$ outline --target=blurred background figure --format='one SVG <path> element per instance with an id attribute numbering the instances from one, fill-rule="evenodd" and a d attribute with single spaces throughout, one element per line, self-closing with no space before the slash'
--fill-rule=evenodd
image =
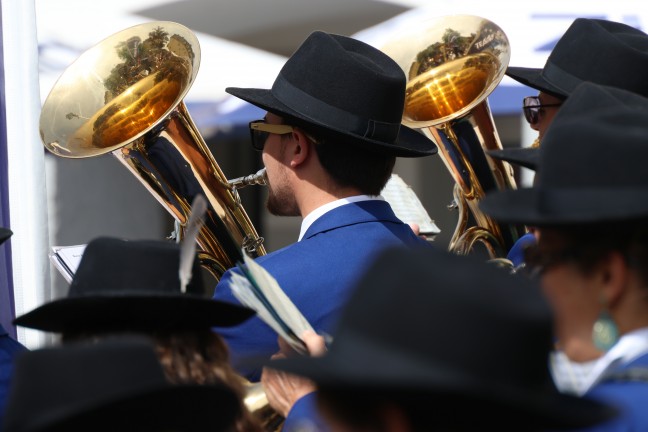
<path id="1" fill-rule="evenodd" d="M 506 74 L 515 80 L 539 91 L 537 96 L 528 96 L 523 99 L 523 113 L 532 128 L 538 132 L 538 137 L 530 147 L 506 149 L 488 152 L 491 156 L 505 160 L 519 161 L 522 157 L 523 165 L 527 167 L 526 160 L 533 157 L 523 154 L 539 146 L 556 113 L 564 102 L 580 83 L 589 82 L 621 88 L 648 97 L 648 85 L 637 70 L 648 70 L 648 34 L 626 24 L 602 19 L 577 18 L 558 41 L 549 56 L 543 68 L 508 67 Z M 535 242 L 535 230 L 531 228 L 529 233 L 518 240 L 509 253 L 508 257 L 516 267 L 523 264 L 522 250 L 528 245 Z"/>
<path id="2" fill-rule="evenodd" d="M 538 146 L 541 141 L 554 116 L 566 98 L 583 82 L 590 82 L 624 89 L 648 97 L 648 84 L 637 71 L 648 70 L 648 35 L 640 30 L 622 23 L 599 19 L 577 18 L 570 26 L 554 47 L 543 68 L 508 67 L 506 74 L 517 81 L 539 91 L 539 95 L 523 98 L 523 109 L 525 117 L 533 129 L 538 130 Z"/>
<path id="3" fill-rule="evenodd" d="M 150 341 L 142 338 L 115 338 L 94 344 L 83 344 L 37 350 L 23 354 L 17 359 L 15 379 L 12 383 L 4 429 L 9 432 L 86 431 L 231 431 L 240 409 L 236 394 L 225 385 L 213 383 L 208 385 L 168 383 Z"/>
<path id="4" fill-rule="evenodd" d="M 292 358 L 271 361 L 267 366 L 313 379 L 318 388 L 317 395 L 321 411 L 333 431 L 422 431 L 439 430 L 470 431 L 486 429 L 512 431 L 564 430 L 592 425 L 610 418 L 614 411 L 597 402 L 560 393 L 553 384 L 548 369 L 548 355 L 552 346 L 552 313 L 538 286 L 527 278 L 509 274 L 503 270 L 473 257 L 464 257 L 433 249 L 386 251 L 363 277 L 346 308 L 329 351 L 320 357 Z"/>
<path id="5" fill-rule="evenodd" d="M 538 227 L 538 244 L 525 250 L 525 263 L 530 273 L 540 277 L 543 289 L 554 309 L 558 353 L 566 356 L 570 361 L 553 358 L 553 374 L 563 390 L 607 400 L 623 411 L 615 430 L 648 430 L 648 416 L 645 407 L 648 402 L 648 279 L 645 270 L 648 264 L 648 173 L 643 165 L 648 155 L 648 99 L 643 99 L 643 110 L 621 90 L 584 83 L 568 98 L 548 130 L 540 150 L 535 185 L 530 188 L 494 193 L 482 201 L 482 210 L 501 220 L 527 224 Z M 596 109 L 589 108 L 608 93 L 607 103 Z"/>
<path id="6" fill-rule="evenodd" d="M 237 325 L 254 315 L 252 310 L 240 306 L 212 300 L 206 291 L 196 254 L 191 254 L 192 276 L 184 292 L 181 286 L 178 271 L 182 255 L 180 246 L 172 242 L 122 239 L 103 237 L 92 240 L 87 246 L 69 289 L 67 297 L 51 301 L 15 319 L 16 325 L 60 334 L 63 342 L 92 342 L 118 334 L 135 334 L 146 335 L 154 340 L 156 352 L 169 382 L 177 384 L 224 384 L 232 388 L 238 397 L 240 405 L 236 431 L 260 430 L 257 422 L 242 403 L 245 393 L 242 379 L 231 367 L 227 348 L 221 337 L 211 329 L 214 325 L 229 326 Z"/>

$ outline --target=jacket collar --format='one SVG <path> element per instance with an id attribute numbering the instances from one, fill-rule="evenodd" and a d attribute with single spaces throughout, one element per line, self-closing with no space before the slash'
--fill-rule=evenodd
<path id="1" fill-rule="evenodd" d="M 310 238 L 320 233 L 339 228 L 360 223 L 379 221 L 402 223 L 395 215 L 391 207 L 388 202 L 381 200 L 370 200 L 347 204 L 336 208 L 326 213 L 312 223 L 303 236 L 302 240 Z"/>

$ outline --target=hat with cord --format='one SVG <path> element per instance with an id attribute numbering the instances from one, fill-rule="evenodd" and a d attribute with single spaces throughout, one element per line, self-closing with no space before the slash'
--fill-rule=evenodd
<path id="1" fill-rule="evenodd" d="M 551 309 L 536 282 L 520 275 L 515 275 L 475 257 L 459 256 L 437 248 L 391 249 L 383 252 L 362 277 L 343 313 L 328 352 L 321 357 L 295 357 L 268 361 L 265 366 L 310 378 L 322 389 L 333 389 L 345 392 L 366 392 L 373 395 L 414 395 L 422 405 L 427 400 L 434 408 L 434 424 L 451 425 L 459 430 L 474 430 L 492 426 L 499 430 L 537 430 L 520 426 L 534 425 L 544 429 L 584 427 L 612 417 L 614 410 L 600 403 L 559 392 L 553 383 L 549 370 L 548 356 L 553 347 L 553 317 Z M 469 428 L 456 428 L 460 424 Z"/>
<path id="2" fill-rule="evenodd" d="M 186 288 L 186 292 L 182 292 L 179 276 L 180 256 L 180 246 L 174 242 L 151 240 L 129 240 L 107 237 L 100 237 L 88 243 L 72 281 L 67 296 L 46 303 L 16 318 L 14 324 L 39 330 L 63 333 L 81 331 L 113 331 L 184 330 L 237 325 L 255 314 L 251 309 L 230 303 L 214 300 L 204 292 L 200 268 L 197 257 L 193 257 L 192 277 Z"/>
<path id="3" fill-rule="evenodd" d="M 395 156 L 414 157 L 437 154 L 437 146 L 422 134 L 401 124 L 405 100 L 406 76 L 396 62 L 383 52 L 361 41 L 345 36 L 316 31 L 308 37 L 286 62 L 276 78 L 271 89 L 240 88 L 228 87 L 226 92 L 268 111 L 287 118 L 298 126 L 313 127 L 335 137 L 340 137 L 347 143 L 369 150 L 387 153 Z"/>
<path id="4" fill-rule="evenodd" d="M 648 71 L 648 35 L 640 30 L 622 23 L 599 19 L 577 18 L 558 41 L 549 56 L 543 68 L 508 67 L 506 74 L 520 83 L 561 98 L 569 96 L 579 84 L 587 81 L 628 90 L 648 97 L 648 82 L 645 78 L 645 71 Z"/>

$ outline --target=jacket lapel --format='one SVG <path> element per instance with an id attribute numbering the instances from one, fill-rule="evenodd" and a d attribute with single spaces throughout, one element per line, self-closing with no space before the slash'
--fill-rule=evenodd
<path id="1" fill-rule="evenodd" d="M 379 221 L 383 222 L 402 223 L 395 215 L 389 204 L 385 201 L 381 200 L 369 200 L 346 204 L 336 208 L 324 214 L 311 225 L 306 232 L 303 238 L 307 239 L 317 234 L 346 226 L 362 223 Z"/>

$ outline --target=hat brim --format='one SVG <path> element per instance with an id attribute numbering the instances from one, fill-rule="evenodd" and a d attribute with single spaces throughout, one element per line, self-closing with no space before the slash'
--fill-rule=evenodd
<path id="1" fill-rule="evenodd" d="M 23 425 L 22 431 L 40 430 L 53 427 L 57 430 L 97 430 L 102 431 L 125 430 L 211 430 L 216 431 L 229 430 L 240 410 L 240 406 L 233 391 L 223 386 L 173 384 L 158 388 L 154 387 L 136 394 L 121 396 L 116 394 L 109 400 L 96 401 L 86 400 L 66 410 L 60 410 L 46 417 L 35 415 L 32 423 Z"/>
<path id="2" fill-rule="evenodd" d="M 344 135 L 347 140 L 358 146 L 375 151 L 381 151 L 397 157 L 422 157 L 436 154 L 438 150 L 437 146 L 428 138 L 416 130 L 401 125 L 398 137 L 393 145 L 382 141 L 374 140 L 342 130 L 336 129 L 328 125 L 306 117 L 282 103 L 272 95 L 271 90 L 250 88 L 238 88 L 228 87 L 226 92 L 265 110 L 279 115 L 291 117 L 298 120 L 327 130 L 335 134 Z"/>
<path id="3" fill-rule="evenodd" d="M 461 397 L 462 408 L 469 412 L 471 400 L 478 407 L 484 400 L 511 412 L 523 412 L 533 423 L 548 428 L 578 428 L 592 425 L 614 417 L 618 412 L 606 405 L 584 398 L 563 394 L 556 390 L 549 390 L 545 393 L 523 388 L 511 388 L 500 382 L 494 383 L 486 377 L 467 376 L 458 369 L 446 364 L 432 364 L 428 361 L 423 362 L 385 347 L 354 338 L 357 346 L 350 348 L 348 339 L 344 350 L 332 351 L 322 357 L 301 357 L 273 360 L 266 363 L 268 367 L 309 378 L 319 385 L 331 388 L 361 389 L 390 392 L 411 391 L 433 395 L 455 394 Z M 440 397 L 440 403 L 457 403 L 449 398 L 446 402 Z"/>
<path id="4" fill-rule="evenodd" d="M 12 236 L 13 232 L 11 230 L 4 228 L 0 228 L 0 244 L 2 244 L 8 239 Z"/>
<path id="5" fill-rule="evenodd" d="M 120 295 L 85 296 L 59 299 L 45 304 L 13 320 L 15 325 L 51 332 L 62 333 L 80 331 L 179 330 L 210 328 L 215 326 L 226 327 L 240 324 L 255 314 L 253 310 L 237 305 L 210 299 L 184 295 Z"/>
<path id="6" fill-rule="evenodd" d="M 487 194 L 479 204 L 481 210 L 495 219 L 502 222 L 523 224 L 533 226 L 566 225 L 585 223 L 595 223 L 630 220 L 648 216 L 648 190 L 637 189 L 633 190 L 606 188 L 595 189 L 541 190 L 535 188 L 497 191 Z"/>
<path id="7" fill-rule="evenodd" d="M 493 158 L 501 160 L 527 168 L 533 170 L 537 169 L 539 158 L 539 148 L 524 147 L 526 148 L 510 148 L 495 150 L 488 150 L 487 154 Z"/>
<path id="8" fill-rule="evenodd" d="M 547 93 L 560 98 L 566 98 L 569 94 L 546 81 L 542 76 L 542 69 L 535 68 L 515 67 L 511 67 L 509 66 L 506 71 L 506 75 L 519 82 L 542 92 Z"/>

